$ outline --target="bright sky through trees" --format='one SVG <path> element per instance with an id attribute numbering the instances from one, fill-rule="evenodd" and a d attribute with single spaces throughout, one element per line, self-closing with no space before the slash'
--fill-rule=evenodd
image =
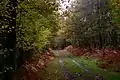
<path id="1" fill-rule="evenodd" d="M 72 1 L 75 1 L 73 0 L 59 0 L 59 5 L 60 3 L 59 10 L 60 15 L 61 14 L 69 8 L 71 7 L 71 5 Z"/>

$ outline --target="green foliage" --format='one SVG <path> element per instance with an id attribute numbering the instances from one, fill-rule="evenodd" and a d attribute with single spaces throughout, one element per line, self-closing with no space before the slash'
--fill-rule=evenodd
<path id="1" fill-rule="evenodd" d="M 21 14 L 18 15 L 18 27 L 19 25 L 17 33 L 18 34 L 17 36 L 18 44 L 21 44 L 18 46 L 22 46 L 25 50 L 31 49 L 35 47 L 39 48 L 43 48 L 47 43 L 45 42 L 47 42 L 49 37 L 52 33 L 51 32 L 53 28 L 57 26 L 57 24 L 55 20 L 56 16 L 55 12 L 56 10 L 56 5 L 54 1 L 42 0 L 43 1 L 39 0 L 34 0 L 36 1 L 26 1 L 20 4 L 18 7 L 19 10 L 17 11 Z M 24 35 L 21 35 L 22 34 Z"/>
<path id="2" fill-rule="evenodd" d="M 33 55 L 31 54 L 39 53 L 38 50 L 39 49 L 47 49 L 45 48 L 46 46 L 50 41 L 51 35 L 53 39 L 54 38 L 53 33 L 54 35 L 53 31 L 56 32 L 57 30 L 57 8 L 56 0 L 0 0 L 0 19 L 1 17 L 0 24 L 0 52 L 1 50 L 0 59 L 0 73 L 4 73 L 5 73 L 5 75 L 3 74 L 1 78 L 1 74 L 0 75 L 0 80 L 2 80 L 2 77 L 3 77 L 7 80 L 6 78 L 10 76 L 11 78 L 11 72 L 15 71 L 18 66 L 22 64 L 26 58 L 29 58 Z"/>
<path id="3" fill-rule="evenodd" d="M 120 21 L 120 0 L 111 0 L 110 3 L 111 10 L 112 16 L 112 22 L 113 22 L 119 25 Z"/>
<path id="4" fill-rule="evenodd" d="M 77 1 L 71 5 L 73 5 L 73 7 L 71 7 L 70 12 L 68 17 L 69 18 L 65 20 L 66 22 L 66 26 L 67 30 L 64 32 L 67 32 L 67 39 L 74 45 L 78 46 L 102 48 L 105 47 L 118 48 L 119 46 L 120 36 L 119 38 L 119 33 L 120 27 L 119 29 L 120 13 L 119 15 L 120 9 L 119 4 L 119 0 L 110 0 L 112 1 L 106 0 L 96 0 L 94 1 L 90 0 L 90 2 L 84 1 L 80 2 L 79 0 L 75 0 Z"/>

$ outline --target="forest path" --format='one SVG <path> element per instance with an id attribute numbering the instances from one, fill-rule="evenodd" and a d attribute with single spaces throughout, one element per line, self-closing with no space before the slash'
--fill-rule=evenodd
<path id="1" fill-rule="evenodd" d="M 103 80 L 103 77 L 98 74 L 94 73 L 94 71 L 88 67 L 87 68 L 87 64 L 81 61 L 79 61 L 81 60 L 77 58 L 79 57 L 72 56 L 71 53 L 65 50 L 55 50 L 57 51 L 53 51 L 53 52 L 58 58 L 61 71 L 64 75 L 66 80 Z"/>
<path id="2" fill-rule="evenodd" d="M 119 78 L 118 75 L 115 73 L 106 71 L 106 70 L 101 69 L 98 67 L 97 66 L 95 62 L 96 61 L 89 60 L 82 57 L 78 57 L 72 56 L 73 55 L 69 52 L 65 50 L 53 50 L 53 52 L 56 57 L 55 59 L 48 64 L 48 68 L 46 68 L 47 75 L 46 73 L 42 76 L 47 76 L 42 79 L 45 80 L 120 80 L 120 76 Z"/>

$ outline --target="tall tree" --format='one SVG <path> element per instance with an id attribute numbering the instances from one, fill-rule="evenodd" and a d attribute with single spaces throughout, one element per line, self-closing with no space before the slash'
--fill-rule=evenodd
<path id="1" fill-rule="evenodd" d="M 56 0 L 50 0 L 52 1 L 46 0 L 1 0 L 0 5 L 0 16 L 2 20 L 0 20 L 0 39 L 2 42 L 0 41 L 0 58 L 1 56 L 0 63 L 0 72 L 3 74 L 0 74 L 1 77 L 0 78 L 6 80 L 11 78 L 8 77 L 11 77 L 11 73 L 16 71 L 16 68 L 18 68 L 18 65 L 21 65 L 21 61 L 23 61 L 30 57 L 30 53 L 35 54 L 38 49 L 41 48 L 41 49 L 45 48 L 48 43 L 46 42 L 49 41 L 49 36 L 53 34 L 52 33 L 53 28 L 57 26 L 56 14 L 57 8 Z"/>

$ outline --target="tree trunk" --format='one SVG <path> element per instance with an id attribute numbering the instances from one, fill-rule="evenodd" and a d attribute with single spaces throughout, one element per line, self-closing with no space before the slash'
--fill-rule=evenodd
<path id="1" fill-rule="evenodd" d="M 8 23 L 8 28 L 7 29 L 8 33 L 7 31 L 6 42 L 6 46 L 9 56 L 8 55 L 6 62 L 5 60 L 6 64 L 8 64 L 9 68 L 12 67 L 12 69 L 7 70 L 6 74 L 5 75 L 5 80 L 10 80 L 10 79 L 12 76 L 11 72 L 12 73 L 16 71 L 16 30 L 15 32 L 16 24 L 16 12 L 17 4 L 17 0 L 9 0 L 9 1 L 6 7 L 7 7 L 7 10 L 9 14 L 7 14 L 11 17 L 7 17 Z"/>

